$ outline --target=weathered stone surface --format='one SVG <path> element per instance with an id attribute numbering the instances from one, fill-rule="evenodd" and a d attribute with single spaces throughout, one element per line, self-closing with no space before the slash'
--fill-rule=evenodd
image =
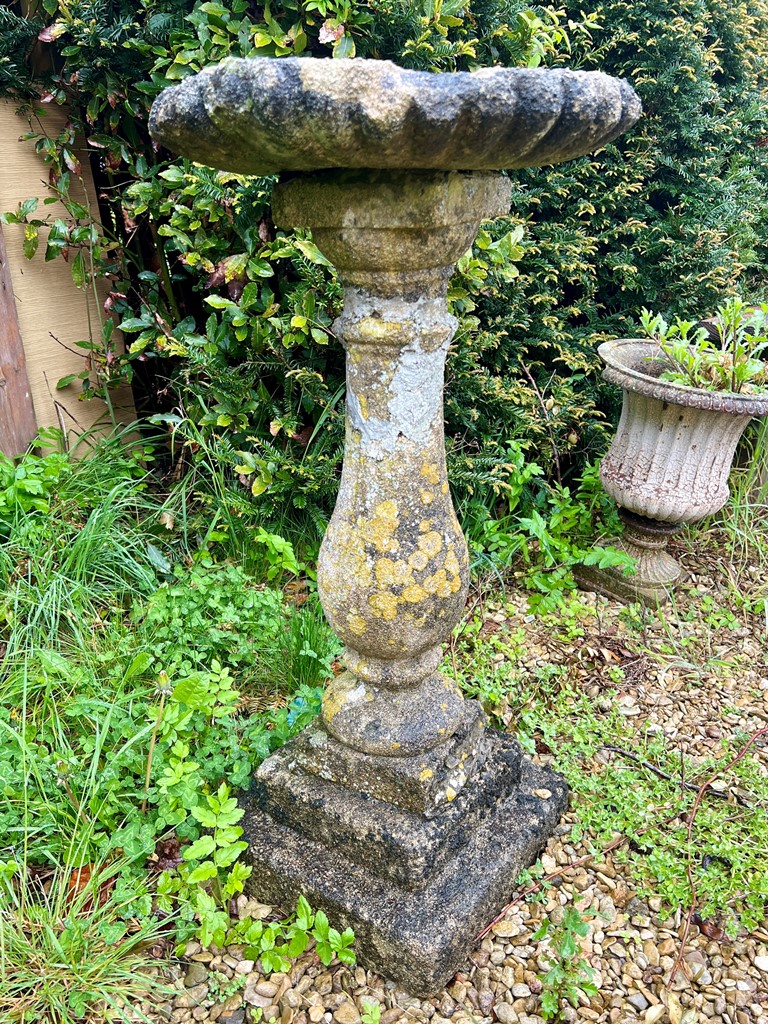
<path id="1" fill-rule="evenodd" d="M 603 545 L 623 552 L 635 560 L 636 568 L 634 574 L 627 574 L 621 566 L 610 566 L 602 569 L 597 565 L 579 565 L 574 571 L 574 576 L 581 587 L 618 600 L 633 602 L 640 600 L 652 607 L 668 600 L 674 588 L 683 578 L 683 569 L 676 559 L 666 550 L 668 539 L 680 528 L 677 524 L 657 523 L 634 515 L 620 508 L 619 513 L 625 525 L 624 535 L 606 540 Z"/>
<path id="2" fill-rule="evenodd" d="M 485 756 L 487 746 L 484 733 L 485 717 L 475 701 L 464 701 L 462 713 L 462 722 L 454 734 L 437 748 L 407 757 L 365 754 L 342 743 L 331 736 L 320 721 L 308 727 L 292 741 L 289 748 L 291 766 L 330 782 L 345 786 L 363 796 L 373 798 L 430 817 L 453 800 L 472 776 L 478 759 Z"/>
<path id="3" fill-rule="evenodd" d="M 764 395 L 733 395 L 704 390 L 658 379 L 659 374 L 670 367 L 657 343 L 651 340 L 623 339 L 603 343 L 598 350 L 606 365 L 604 377 L 624 390 L 621 420 L 613 442 L 601 465 L 601 479 L 605 488 L 618 504 L 636 515 L 668 523 L 693 523 L 720 510 L 729 497 L 728 479 L 735 448 L 751 417 L 768 415 L 768 398 Z"/>
<path id="4" fill-rule="evenodd" d="M 294 755 L 303 738 L 293 741 L 266 761 L 258 772 L 246 804 L 247 820 L 253 807 L 277 822 L 305 835 L 363 867 L 375 863 L 375 873 L 406 888 L 416 888 L 470 842 L 479 824 L 495 813 L 496 805 L 510 795 L 520 780 L 521 754 L 518 744 L 511 737 L 486 732 L 470 784 L 443 802 L 431 817 L 369 797 L 365 781 L 353 788 L 326 781 L 301 769 Z M 406 766 L 415 774 L 422 759 L 376 758 Z M 327 763 L 333 763 L 333 753 L 326 749 Z M 366 755 L 347 752 L 362 760 Z M 334 750 L 343 749 L 341 744 L 333 743 Z"/>
<path id="5" fill-rule="evenodd" d="M 402 69 L 388 61 L 297 58 L 229 58 L 162 93 L 153 106 L 149 128 L 154 138 L 175 152 L 226 170 L 255 174 L 316 170 L 324 168 L 494 169 L 538 166 L 568 160 L 600 147 L 636 122 L 641 112 L 640 101 L 628 83 L 597 72 L 536 69 L 487 68 L 471 73 L 436 74 Z"/>
<path id="6" fill-rule="evenodd" d="M 467 548 L 452 506 L 445 464 L 442 402 L 443 366 L 456 323 L 446 310 L 445 295 L 453 263 L 466 251 L 483 216 L 496 216 L 508 206 L 508 181 L 483 173 L 336 172 L 293 179 L 275 189 L 274 208 L 277 223 L 311 225 L 316 242 L 338 268 L 344 289 L 344 310 L 333 327 L 347 350 L 347 430 L 344 465 L 336 507 L 322 544 L 318 566 L 319 593 L 328 619 L 347 646 L 345 658 L 349 673 L 336 678 L 326 690 L 322 715 L 329 733 L 348 746 L 370 755 L 412 756 L 445 744 L 464 722 L 464 702 L 454 684 L 436 674 L 443 643 L 463 611 L 468 585 Z"/>
<path id="7" fill-rule="evenodd" d="M 366 865 L 357 864 L 332 847 L 274 821 L 270 816 L 253 809 L 244 820 L 253 872 L 248 884 L 250 891 L 289 910 L 302 892 L 313 906 L 323 906 L 336 927 L 352 926 L 356 936 L 355 946 L 360 962 L 399 982 L 414 995 L 431 994 L 447 981 L 462 964 L 478 933 L 508 900 L 519 872 L 533 860 L 567 805 L 567 790 L 562 777 L 523 758 L 521 780 L 508 796 L 497 794 L 490 816 L 468 811 L 466 826 L 475 814 L 474 827 L 466 829 L 471 840 L 454 852 L 420 886 L 405 889 L 379 873 L 381 857 L 372 857 Z M 359 823 L 359 833 L 378 830 L 379 802 L 370 801 Z M 547 790 L 552 794 L 546 801 L 533 796 L 533 790 Z"/>

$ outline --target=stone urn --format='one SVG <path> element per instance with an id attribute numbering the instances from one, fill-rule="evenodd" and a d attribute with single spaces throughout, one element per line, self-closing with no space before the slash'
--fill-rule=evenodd
<path id="1" fill-rule="evenodd" d="M 347 354 L 346 443 L 338 500 L 320 552 L 317 583 L 325 613 L 346 646 L 346 671 L 327 686 L 320 719 L 261 765 L 254 779 L 244 823 L 253 870 L 249 885 L 262 900 L 290 910 L 301 892 L 338 926 L 354 928 L 358 958 L 418 994 L 434 992 L 460 968 L 477 934 L 508 900 L 519 872 L 537 855 L 567 804 L 567 788 L 559 775 L 524 758 L 515 739 L 489 729 L 479 704 L 463 699 L 455 680 L 439 674 L 442 646 L 463 613 L 468 587 L 467 549 L 450 498 L 443 437 L 443 365 L 457 325 L 445 302 L 453 264 L 467 251 L 483 218 L 506 215 L 511 185 L 497 170 L 554 163 L 594 150 L 635 123 L 641 104 L 628 84 L 599 73 L 496 68 L 452 75 L 405 71 L 386 61 L 257 58 L 225 61 L 162 93 L 153 108 L 149 129 L 159 143 L 196 160 L 243 174 L 277 174 L 272 210 L 278 227 L 311 227 L 315 242 L 337 268 L 344 292 L 343 311 L 333 327 Z"/>
<path id="2" fill-rule="evenodd" d="M 604 342 L 597 351 L 606 365 L 603 377 L 623 390 L 622 412 L 615 437 L 601 464 L 600 475 L 604 489 L 617 502 L 625 530 L 623 536 L 607 542 L 636 559 L 637 567 L 634 576 L 615 568 L 579 567 L 578 578 L 583 585 L 620 600 L 664 601 L 683 576 L 682 567 L 667 550 L 667 539 L 685 524 L 694 523 L 721 510 L 729 496 L 728 477 L 737 444 L 751 418 L 768 415 L 768 395 L 736 394 L 706 390 L 658 379 L 670 366 L 657 342 L 638 338 Z"/>

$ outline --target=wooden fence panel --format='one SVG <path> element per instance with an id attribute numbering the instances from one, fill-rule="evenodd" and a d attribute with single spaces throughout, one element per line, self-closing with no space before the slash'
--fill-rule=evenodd
<path id="1" fill-rule="evenodd" d="M 25 451 L 37 431 L 37 425 L 20 328 L 7 252 L 2 230 L 0 225 L 0 448 L 7 456 L 15 456 Z"/>

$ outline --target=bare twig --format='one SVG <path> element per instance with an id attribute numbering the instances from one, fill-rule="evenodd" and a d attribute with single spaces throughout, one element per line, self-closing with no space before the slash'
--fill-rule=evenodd
<path id="1" fill-rule="evenodd" d="M 673 776 L 649 762 L 642 759 L 630 752 L 616 746 L 610 745 L 603 745 L 602 749 L 614 752 L 632 761 L 661 778 L 669 781 L 673 781 Z M 684 781 L 684 769 L 680 768 L 683 775 L 681 782 L 681 787 L 698 793 L 700 786 Z M 713 789 L 711 795 L 719 797 L 726 797 L 728 795 Z"/>
<path id="2" fill-rule="evenodd" d="M 738 754 L 725 766 L 721 767 L 699 786 L 691 809 L 687 816 L 687 826 L 686 833 L 688 848 L 688 855 L 686 869 L 691 896 L 691 903 L 685 919 L 679 947 L 669 978 L 666 983 L 667 988 L 672 984 L 682 964 L 692 920 L 697 908 L 697 890 L 691 865 L 691 852 L 692 834 L 696 816 L 704 795 L 714 780 L 728 771 L 742 759 L 759 738 L 768 735 L 768 725 L 754 733 Z"/>
<path id="3" fill-rule="evenodd" d="M 544 876 L 526 889 L 517 894 L 481 932 L 476 937 L 476 941 L 481 940 L 493 927 L 497 923 L 505 917 L 509 910 L 556 878 L 575 868 L 588 863 L 598 857 L 598 852 L 578 859 Z M 603 856 L 627 842 L 630 837 L 622 836 L 613 841 L 599 853 Z"/>
<path id="4" fill-rule="evenodd" d="M 552 450 L 555 467 L 555 471 L 558 484 L 562 486 L 562 477 L 559 456 L 559 450 L 556 443 L 551 425 L 549 412 L 544 401 L 543 396 L 536 382 L 525 363 L 520 358 L 519 362 L 523 371 L 530 383 L 535 393 L 544 416 L 545 422 L 549 436 Z"/>
<path id="5" fill-rule="evenodd" d="M 518 893 L 476 937 L 476 942 L 485 937 L 495 924 L 502 920 L 510 910 L 529 896 L 537 892 L 554 879 L 576 868 L 584 865 L 598 858 L 602 858 L 614 850 L 655 829 L 670 823 L 680 816 L 682 812 L 678 807 L 672 814 L 641 829 L 634 836 L 622 835 L 613 840 L 599 851 L 574 860 L 539 879 L 526 889 Z M 738 756 L 722 770 L 725 771 L 743 757 L 753 742 L 768 731 L 768 727 L 755 734 Z M 717 776 L 718 772 L 697 788 L 697 795 L 694 801 L 694 809 L 697 807 L 711 783 Z"/>

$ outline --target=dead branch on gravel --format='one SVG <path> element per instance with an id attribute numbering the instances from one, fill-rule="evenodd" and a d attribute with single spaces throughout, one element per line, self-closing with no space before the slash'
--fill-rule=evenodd
<path id="1" fill-rule="evenodd" d="M 494 925 L 504 919 L 508 912 L 529 896 L 535 894 L 555 879 L 575 869 L 605 856 L 629 842 L 655 829 L 671 823 L 684 813 L 678 808 L 674 813 L 660 821 L 656 821 L 641 830 L 633 837 L 622 835 L 613 840 L 599 851 L 577 859 L 543 876 L 527 888 L 518 893 L 475 938 L 479 942 L 490 932 Z M 685 788 L 695 790 L 696 794 L 691 810 L 687 815 L 687 839 L 690 846 L 695 817 L 702 800 L 707 793 L 718 797 L 727 796 L 709 787 L 721 775 L 729 770 L 742 759 L 758 739 L 768 734 L 768 726 L 756 732 L 734 758 L 697 787 L 694 783 L 681 782 Z M 671 985 L 681 964 L 691 923 L 696 910 L 696 887 L 692 875 L 689 857 L 687 872 L 692 898 L 681 941 L 681 946 L 666 985 Z M 654 766 L 619 748 L 606 745 L 603 749 L 611 750 L 626 756 L 671 782 L 673 778 Z"/>
<path id="2" fill-rule="evenodd" d="M 679 808 L 673 815 L 658 822 L 654 822 L 641 830 L 633 837 L 622 835 L 613 840 L 599 851 L 577 859 L 548 874 L 543 876 L 530 886 L 516 895 L 482 931 L 476 937 L 476 941 L 483 939 L 497 923 L 503 919 L 509 911 L 529 896 L 539 891 L 546 885 L 556 878 L 576 868 L 594 861 L 599 857 L 603 858 L 608 854 L 626 844 L 633 838 L 638 838 L 655 828 L 668 824 L 680 815 Z"/>
<path id="3" fill-rule="evenodd" d="M 696 794 L 691 810 L 687 816 L 687 827 L 686 834 L 688 846 L 688 857 L 686 867 L 686 871 L 691 894 L 690 906 L 686 916 L 680 941 L 680 946 L 668 979 L 665 987 L 671 986 L 682 964 L 692 921 L 697 908 L 697 890 L 691 866 L 690 846 L 692 841 L 692 833 L 696 816 L 702 800 L 707 790 L 716 779 L 728 771 L 742 759 L 753 745 L 763 736 L 768 736 L 768 726 L 755 732 L 737 755 L 727 764 L 716 772 L 700 785 Z"/>
<path id="4" fill-rule="evenodd" d="M 610 745 L 603 745 L 601 749 L 616 753 L 629 760 L 630 760 L 654 774 L 658 777 L 668 781 L 674 781 L 673 776 L 649 762 L 642 759 L 630 752 L 616 746 Z M 682 788 L 690 790 L 698 793 L 701 788 L 695 784 L 687 782 L 683 779 L 680 784 Z M 722 793 L 713 789 L 709 795 L 727 799 L 727 793 Z"/>

